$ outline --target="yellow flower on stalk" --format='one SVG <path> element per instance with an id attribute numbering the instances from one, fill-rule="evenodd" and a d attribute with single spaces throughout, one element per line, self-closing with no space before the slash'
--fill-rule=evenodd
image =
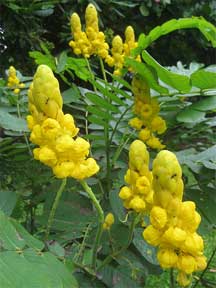
<path id="1" fill-rule="evenodd" d="M 146 227 L 143 233 L 144 238 L 151 246 L 158 246 L 157 258 L 159 263 L 162 268 L 174 268 L 178 270 L 177 280 L 181 286 L 187 286 L 192 279 L 191 274 L 196 271 L 204 270 L 206 266 L 206 259 L 203 254 L 204 246 L 203 239 L 196 231 L 200 223 L 201 218 L 196 209 L 195 203 L 191 201 L 182 202 L 184 185 L 182 179 L 182 170 L 175 154 L 167 150 L 162 150 L 157 155 L 153 162 L 153 168 L 152 172 L 153 178 L 152 185 L 154 192 L 152 208 L 150 212 L 150 225 Z"/>
<path id="2" fill-rule="evenodd" d="M 15 94 L 19 94 L 20 93 L 20 89 L 24 88 L 25 86 L 25 84 L 24 83 L 20 83 L 20 79 L 17 77 L 17 73 L 16 69 L 12 66 L 10 66 L 8 70 L 8 81 L 7 86 L 12 89 Z"/>
<path id="3" fill-rule="evenodd" d="M 64 178 L 71 177 L 77 179 L 83 179 L 91 176 L 98 172 L 99 168 L 96 162 L 93 158 L 88 158 L 90 146 L 89 142 L 80 137 L 76 137 L 79 130 L 75 125 L 72 115 L 63 113 L 62 108 L 63 102 L 59 87 L 58 81 L 54 76 L 52 71 L 47 65 L 40 65 L 35 74 L 28 93 L 29 99 L 29 108 L 31 115 L 27 116 L 28 127 L 31 131 L 30 140 L 39 147 L 34 149 L 33 153 L 36 160 L 38 160 L 52 168 L 54 175 L 58 178 Z"/>
<path id="4" fill-rule="evenodd" d="M 163 134 L 166 130 L 166 123 L 164 119 L 158 115 L 160 108 L 157 99 L 151 98 L 150 93 L 150 89 L 145 79 L 139 76 L 135 75 L 132 80 L 132 90 L 134 94 L 134 102 L 133 111 L 137 117 L 131 119 L 129 122 L 130 126 L 139 131 L 138 137 L 150 147 L 154 149 L 160 150 L 166 147 L 163 145 L 158 137 L 156 137 L 156 134 Z"/>
<path id="5" fill-rule="evenodd" d="M 152 204 L 153 199 L 152 182 L 152 175 L 149 169 L 149 154 L 144 143 L 140 140 L 136 140 L 130 145 L 129 154 L 129 168 L 125 175 L 125 182 L 130 186 L 123 186 L 119 192 L 119 196 L 123 201 L 124 207 L 127 209 L 131 209 L 138 213 L 143 213 L 149 210 Z"/>

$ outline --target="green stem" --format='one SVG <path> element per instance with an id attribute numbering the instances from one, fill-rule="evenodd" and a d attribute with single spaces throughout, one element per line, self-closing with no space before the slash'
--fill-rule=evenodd
<path id="1" fill-rule="evenodd" d="M 101 269 L 112 261 L 112 259 L 116 257 L 127 249 L 131 243 L 133 238 L 133 232 L 135 227 L 137 223 L 137 217 L 139 217 L 139 215 L 136 216 L 135 215 L 131 223 L 129 231 L 128 238 L 126 245 L 124 246 L 119 250 L 114 252 L 106 257 L 102 263 L 97 270 L 97 271 Z"/>
<path id="2" fill-rule="evenodd" d="M 33 154 L 31 150 L 29 142 L 25 132 L 23 133 L 26 144 L 29 152 L 30 156 L 33 156 Z M 21 115 L 19 101 L 19 96 L 18 94 L 17 105 L 17 113 L 19 118 L 21 118 Z"/>
<path id="3" fill-rule="evenodd" d="M 110 177 L 111 172 L 110 159 L 110 146 L 111 142 L 109 138 L 109 120 L 107 117 L 106 122 L 107 125 L 104 128 L 105 147 L 106 153 L 106 178 L 107 196 L 109 195 L 110 187 L 110 182 L 111 184 Z M 106 81 L 107 83 L 107 79 L 105 70 L 103 62 L 103 61 L 100 56 L 99 59 L 99 60 L 101 68 L 102 74 L 105 82 Z M 108 96 L 108 101 L 110 104 L 110 99 Z M 105 112 L 109 114 L 109 111 L 108 110 Z"/>
<path id="4" fill-rule="evenodd" d="M 110 143 L 112 143 L 113 138 L 118 126 L 122 119 L 125 115 L 132 107 L 132 106 L 135 104 L 131 105 L 126 109 L 125 110 L 118 119 L 113 129 L 110 139 Z"/>
<path id="5" fill-rule="evenodd" d="M 93 247 L 92 266 L 95 270 L 96 264 L 97 252 L 101 237 L 103 230 L 104 217 L 104 213 L 99 203 L 92 190 L 84 180 L 80 180 L 80 183 L 89 196 L 93 203 L 97 211 L 98 215 L 98 221 L 99 223 L 96 236 Z"/>
<path id="6" fill-rule="evenodd" d="M 174 288 L 175 287 L 174 282 L 174 271 L 172 267 L 170 270 L 170 288 Z"/>
<path id="7" fill-rule="evenodd" d="M 107 79 L 105 70 L 103 60 L 102 61 L 101 57 L 99 57 L 100 64 L 103 77 L 106 82 L 107 82 Z"/>
<path id="8" fill-rule="evenodd" d="M 216 246 L 215 249 L 214 249 L 210 258 L 205 269 L 204 269 L 199 278 L 195 283 L 193 287 L 194 288 L 197 286 L 200 281 L 202 281 L 202 279 L 205 273 L 209 267 L 210 264 L 216 252 Z"/>
<path id="9" fill-rule="evenodd" d="M 60 187 L 59 190 L 58 190 L 53 204 L 49 215 L 47 226 L 45 234 L 45 241 L 47 240 L 50 233 L 51 226 L 53 222 L 56 210 L 58 206 L 59 202 L 60 199 L 62 194 L 67 181 L 67 178 L 66 178 L 64 179 L 63 179 Z"/>

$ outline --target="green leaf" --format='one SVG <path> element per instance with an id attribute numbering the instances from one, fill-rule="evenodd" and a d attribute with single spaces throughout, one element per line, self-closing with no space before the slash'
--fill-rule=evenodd
<path id="1" fill-rule="evenodd" d="M 149 34 L 147 35 L 141 34 L 138 41 L 138 46 L 135 50 L 135 54 L 139 54 L 142 50 L 147 48 L 150 44 L 162 36 L 172 32 L 176 30 L 183 29 L 188 29 L 195 28 L 200 30 L 200 31 L 205 37 L 208 41 L 210 41 L 213 47 L 216 47 L 216 27 L 212 24 L 201 17 L 193 17 L 191 18 L 187 18 L 173 19 L 166 22 L 160 26 L 158 26 L 151 30 Z"/>
<path id="2" fill-rule="evenodd" d="M 96 124 L 101 126 L 106 127 L 108 126 L 107 123 L 100 118 L 99 118 L 96 116 L 91 115 L 89 116 L 88 117 L 89 122 Z"/>
<path id="3" fill-rule="evenodd" d="M 205 119 L 205 112 L 200 112 L 202 111 L 195 110 L 189 107 L 189 108 L 184 109 L 183 111 L 176 115 L 178 116 L 176 118 L 178 122 L 193 123 L 199 122 Z"/>
<path id="4" fill-rule="evenodd" d="M 191 81 L 192 85 L 197 87 L 203 90 L 204 89 L 211 89 L 216 88 L 216 74 L 215 72 L 211 72 L 204 69 L 200 69 L 200 70 L 194 72 L 191 76 Z"/>
<path id="5" fill-rule="evenodd" d="M 136 248 L 145 259 L 149 262 L 154 265 L 158 265 L 158 262 L 156 256 L 156 248 L 150 245 L 146 242 L 142 236 L 143 230 L 144 229 L 138 228 L 136 230 L 135 228 L 134 235 L 133 244 L 134 244 Z"/>
<path id="6" fill-rule="evenodd" d="M 68 104 L 72 102 L 75 102 L 76 103 L 78 99 L 80 99 L 81 96 L 79 90 L 76 85 L 72 84 L 73 88 L 70 88 L 64 91 L 62 94 L 64 104 Z"/>
<path id="7" fill-rule="evenodd" d="M 18 233 L 22 239 L 24 239 L 25 242 L 28 247 L 33 248 L 40 251 L 44 248 L 44 243 L 39 240 L 31 235 L 23 226 L 14 219 L 10 219 L 10 221 L 15 228 Z"/>
<path id="8" fill-rule="evenodd" d="M 146 64 L 142 63 L 130 58 L 127 58 L 125 63 L 129 66 L 133 68 L 132 69 L 142 76 L 148 83 L 149 87 L 153 89 L 161 94 L 168 94 L 168 89 L 159 85 L 157 79 L 156 81 L 155 76 L 152 71 Z"/>
<path id="9" fill-rule="evenodd" d="M 27 124 L 25 120 L 21 118 L 19 118 L 10 114 L 6 112 L 2 109 L 0 107 L 0 127 L 2 127 L 2 128 L 14 131 L 24 132 L 28 132 Z"/>
<path id="10" fill-rule="evenodd" d="M 6 215 L 0 210 L 0 244 L 4 249 L 11 250 L 22 249 L 25 247 L 26 243 L 24 239 L 18 234 L 15 228 L 10 222 Z"/>
<path id="11" fill-rule="evenodd" d="M 123 206 L 122 200 L 119 198 L 118 193 L 119 195 L 119 190 L 117 189 L 115 189 L 111 191 L 109 195 L 110 204 L 114 213 L 116 214 L 119 219 L 123 221 L 125 217 L 125 210 Z"/>
<path id="12" fill-rule="evenodd" d="M 48 242 L 48 245 L 47 243 L 50 252 L 51 252 L 55 255 L 59 257 L 64 257 L 65 255 L 65 249 L 56 241 L 51 241 L 53 242 Z"/>
<path id="13" fill-rule="evenodd" d="M 56 69 L 55 58 L 50 54 L 44 54 L 38 51 L 31 51 L 33 52 L 29 52 L 29 56 L 35 60 L 35 63 L 39 65 L 43 64 L 49 66 L 54 72 Z"/>
<path id="14" fill-rule="evenodd" d="M 8 251 L 0 253 L 0 279 L 1 287 L 14 288 L 35 288 L 44 287 L 55 288 L 59 287 L 66 288 L 77 288 L 78 285 L 75 279 L 67 269 L 64 264 L 57 260 L 52 254 L 48 252 L 39 254 L 32 250 L 25 250 L 23 253 L 19 254 L 14 251 Z"/>
<path id="15" fill-rule="evenodd" d="M 88 69 L 87 66 L 86 61 L 83 59 L 75 58 L 71 57 L 67 57 L 66 69 L 72 69 L 76 75 L 76 76 L 85 81 L 86 81 L 91 78 L 91 74 Z"/>
<path id="16" fill-rule="evenodd" d="M 105 112 L 101 110 L 100 107 L 97 107 L 97 108 L 93 106 L 87 106 L 86 109 L 88 111 L 94 115 L 96 115 L 102 118 L 103 119 L 111 120 L 113 119 L 112 115 L 111 115 L 107 113 L 103 113 Z"/>
<path id="17" fill-rule="evenodd" d="M 181 92 L 189 92 L 191 88 L 190 84 L 190 80 L 187 76 L 174 73 L 168 70 L 159 64 L 147 51 L 143 51 L 142 56 L 142 57 L 147 64 L 151 66 L 155 69 L 157 73 L 159 78 L 165 83 L 170 86 Z"/>
<path id="18" fill-rule="evenodd" d="M 216 109 L 216 96 L 212 96 L 210 97 L 206 97 L 205 99 L 201 100 L 196 103 L 191 105 L 190 107 L 193 109 L 195 109 L 201 111 L 212 111 Z"/>
<path id="19" fill-rule="evenodd" d="M 6 215 L 10 216 L 12 212 L 14 207 L 15 207 L 17 199 L 17 196 L 15 191 L 1 190 L 0 193 L 0 210 L 2 210 Z"/>
<path id="20" fill-rule="evenodd" d="M 105 87 L 101 85 L 98 81 L 91 81 L 93 82 L 93 86 L 94 84 L 98 90 L 103 94 L 101 95 L 107 96 L 107 98 L 116 103 L 120 105 L 126 105 L 118 96 L 111 92 L 110 93 L 110 88 L 112 88 L 112 85 L 109 85 L 105 82 L 107 81 L 104 81 L 100 79 L 100 80 L 105 86 Z"/>
<path id="21" fill-rule="evenodd" d="M 60 54 L 57 65 L 56 72 L 57 73 L 63 72 L 65 69 L 65 68 L 67 61 L 67 53 L 64 51 Z"/>
<path id="22" fill-rule="evenodd" d="M 98 106 L 100 106 L 100 108 L 106 109 L 106 110 L 118 113 L 119 111 L 117 107 L 108 102 L 104 99 L 98 95 L 93 93 L 86 93 L 85 95 L 87 99 L 91 101 L 94 104 Z"/>

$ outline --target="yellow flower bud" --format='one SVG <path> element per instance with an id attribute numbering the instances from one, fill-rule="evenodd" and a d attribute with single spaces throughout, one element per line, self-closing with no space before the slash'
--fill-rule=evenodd
<path id="1" fill-rule="evenodd" d="M 138 136 L 140 140 L 144 141 L 145 142 L 151 137 L 151 133 L 149 129 L 148 128 L 144 128 L 146 129 L 143 129 L 140 131 Z"/>
<path id="2" fill-rule="evenodd" d="M 129 125 L 133 128 L 137 130 L 140 130 L 143 124 L 143 121 L 137 117 L 133 118 L 129 121 Z"/>
<path id="3" fill-rule="evenodd" d="M 163 233 L 160 231 L 156 229 L 151 225 L 150 225 L 144 230 L 143 235 L 143 237 L 147 242 L 148 243 L 153 246 L 157 246 L 159 245 L 161 241 L 161 237 Z"/>
<path id="4" fill-rule="evenodd" d="M 136 188 L 139 194 L 146 195 L 150 192 L 151 188 L 150 183 L 147 177 L 146 176 L 143 176 L 139 177 L 136 181 Z"/>
<path id="5" fill-rule="evenodd" d="M 157 116 L 153 118 L 151 122 L 151 128 L 153 132 L 158 132 L 156 133 L 161 134 L 165 132 L 166 130 L 166 124 L 165 120 L 160 117 L 161 116 Z"/>
<path id="6" fill-rule="evenodd" d="M 108 213 L 105 218 L 103 225 L 103 229 L 106 230 L 110 229 L 114 222 L 114 215 L 112 213 Z"/>
<path id="7" fill-rule="evenodd" d="M 183 251 L 189 253 L 193 255 L 197 255 L 201 253 L 203 251 L 204 247 L 204 245 L 202 237 L 196 233 L 192 233 L 194 234 L 188 234 L 181 248 L 182 248 Z"/>
<path id="8" fill-rule="evenodd" d="M 195 258 L 197 265 L 197 269 L 195 270 L 199 271 L 202 271 L 206 268 L 207 264 L 206 257 L 202 255 L 203 256 L 199 256 L 195 257 Z"/>
<path id="9" fill-rule="evenodd" d="M 131 169 L 140 171 L 142 167 L 144 165 L 149 165 L 149 154 L 147 150 L 146 146 L 143 142 L 139 140 L 134 140 L 130 146 L 129 155 L 129 165 Z"/>
<path id="10" fill-rule="evenodd" d="M 177 277 L 177 282 L 178 282 L 180 286 L 184 287 L 189 285 L 191 283 L 192 279 L 191 275 L 187 275 L 185 272 L 179 271 Z"/>
<path id="11" fill-rule="evenodd" d="M 130 208 L 134 210 L 138 213 L 140 212 L 144 212 L 146 207 L 146 205 L 143 199 L 142 200 L 139 196 L 135 196 L 130 202 L 129 204 Z"/>
<path id="12" fill-rule="evenodd" d="M 185 231 L 177 227 L 172 227 L 172 226 L 168 228 L 163 235 L 162 240 L 165 243 L 172 245 L 176 247 L 179 247 L 185 240 L 187 235 Z"/>
<path id="13" fill-rule="evenodd" d="M 44 146 L 39 150 L 39 153 L 38 157 L 40 161 L 48 166 L 53 167 L 57 162 L 57 158 L 55 152 L 48 147 Z"/>
<path id="14" fill-rule="evenodd" d="M 130 188 L 126 186 L 125 186 L 123 187 L 122 187 L 119 193 L 119 197 L 124 200 L 125 200 L 129 199 L 132 195 L 132 192 Z"/>
<path id="15" fill-rule="evenodd" d="M 197 268 L 197 264 L 195 258 L 193 256 L 186 254 L 182 254 L 178 256 L 177 268 L 182 271 L 188 274 L 190 274 L 194 272 Z"/>
<path id="16" fill-rule="evenodd" d="M 150 218 L 151 224 L 155 227 L 153 228 L 160 229 L 161 229 L 166 225 L 167 221 L 167 215 L 166 210 L 160 207 L 156 206 L 154 206 L 151 211 L 150 214 Z"/>
<path id="17" fill-rule="evenodd" d="M 160 248 L 157 254 L 157 258 L 162 268 L 170 268 L 175 267 L 176 264 L 178 260 L 178 257 L 176 253 L 173 249 L 166 248 L 162 248 L 161 250 Z"/>

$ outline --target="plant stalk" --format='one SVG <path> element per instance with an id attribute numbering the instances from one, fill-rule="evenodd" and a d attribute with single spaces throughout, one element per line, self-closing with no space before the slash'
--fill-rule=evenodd
<path id="1" fill-rule="evenodd" d="M 92 264 L 92 266 L 95 270 L 96 266 L 97 252 L 101 237 L 103 230 L 104 217 L 104 213 L 99 203 L 92 190 L 84 180 L 80 180 L 80 183 L 89 196 L 93 203 L 97 211 L 98 215 L 98 221 L 99 223 L 96 236 L 93 247 Z"/>
<path id="2" fill-rule="evenodd" d="M 175 288 L 174 279 L 174 271 L 172 267 L 170 270 L 170 288 Z"/>
<path id="3" fill-rule="evenodd" d="M 62 181 L 61 185 L 58 191 L 57 191 L 55 199 L 49 215 L 47 226 L 45 234 L 45 241 L 48 240 L 48 237 L 50 233 L 51 226 L 53 222 L 56 210 L 58 206 L 59 202 L 60 199 L 66 184 L 67 180 L 67 178 L 64 178 Z"/>
<path id="4" fill-rule="evenodd" d="M 126 245 L 124 246 L 119 250 L 114 252 L 106 257 L 102 263 L 97 270 L 97 271 L 101 269 L 112 261 L 113 257 L 114 258 L 123 252 L 128 248 L 131 243 L 132 242 L 134 229 L 137 223 L 137 217 L 139 217 L 139 215 L 136 216 L 135 215 L 131 223 L 129 231 L 128 238 Z"/>

